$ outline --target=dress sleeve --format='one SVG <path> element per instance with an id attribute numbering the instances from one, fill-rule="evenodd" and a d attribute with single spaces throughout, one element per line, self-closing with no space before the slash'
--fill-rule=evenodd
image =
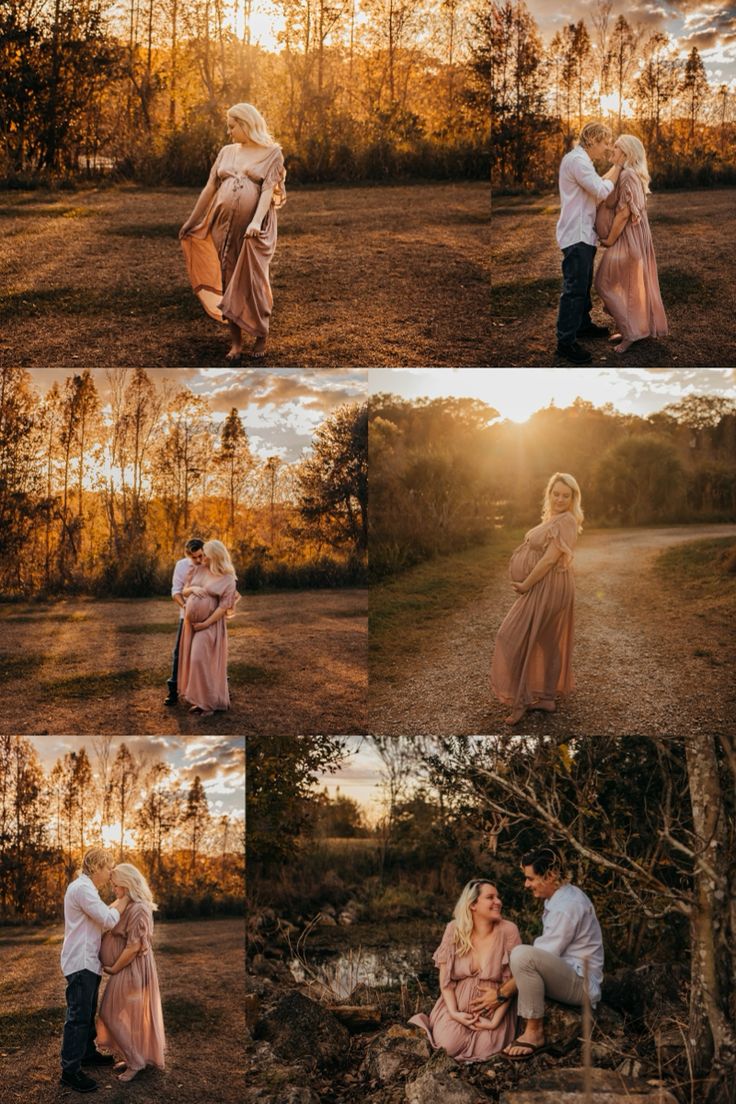
<path id="1" fill-rule="evenodd" d="M 234 607 L 241 597 L 237 590 L 237 581 L 235 576 L 229 576 L 228 582 L 219 598 L 218 604 L 218 608 L 223 608 L 234 611 Z"/>
<path id="2" fill-rule="evenodd" d="M 273 188 L 272 204 L 277 208 L 282 207 L 286 201 L 286 195 L 285 184 L 286 172 L 282 150 L 278 146 L 269 164 L 261 186 L 261 190 Z"/>
<path id="3" fill-rule="evenodd" d="M 450 922 L 446 928 L 441 943 L 434 953 L 433 958 L 434 964 L 438 968 L 440 988 L 456 988 L 456 982 L 452 977 L 456 951 L 454 939 L 455 926 L 454 922 Z"/>
<path id="4" fill-rule="evenodd" d="M 220 181 L 218 171 L 221 165 L 223 158 L 225 147 L 222 147 L 219 152 L 211 169 L 208 180 L 208 185 L 214 184 L 215 187 L 219 187 Z"/>
<path id="5" fill-rule="evenodd" d="M 552 542 L 561 552 L 562 566 L 567 567 L 572 563 L 577 537 L 577 523 L 573 515 L 568 512 L 552 524 L 548 531 L 545 542 L 545 547 Z"/>
<path id="6" fill-rule="evenodd" d="M 645 200 L 642 185 L 635 173 L 629 169 L 621 174 L 619 182 L 619 193 L 616 210 L 620 209 L 627 205 L 631 213 L 631 219 L 634 224 L 640 221 Z"/>
<path id="7" fill-rule="evenodd" d="M 150 913 L 145 905 L 137 903 L 128 906 L 131 912 L 126 933 L 126 946 L 139 941 L 141 942 L 140 954 L 144 954 L 151 949 L 152 921 Z"/>
<path id="8" fill-rule="evenodd" d="M 512 977 L 510 966 L 510 955 L 512 950 L 522 942 L 518 927 L 511 922 L 506 936 L 502 960 L 501 982 L 508 980 Z"/>

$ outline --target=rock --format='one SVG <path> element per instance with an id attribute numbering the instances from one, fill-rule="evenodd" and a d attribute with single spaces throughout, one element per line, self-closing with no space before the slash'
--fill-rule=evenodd
<path id="1" fill-rule="evenodd" d="M 545 1021 L 544 1028 L 546 1040 L 562 1052 L 572 1048 L 582 1036 L 582 1011 L 578 1008 L 547 1000 L 545 1004 Z"/>
<path id="2" fill-rule="evenodd" d="M 320 926 L 337 926 L 337 921 L 334 916 L 329 913 L 320 911 L 318 915 L 318 922 Z"/>
<path id="3" fill-rule="evenodd" d="M 251 1026 L 256 1022 L 260 1008 L 260 1001 L 257 993 L 246 992 L 245 997 L 245 1009 L 246 1025 Z"/>
<path id="4" fill-rule="evenodd" d="M 488 1104 L 489 1098 L 478 1089 L 460 1079 L 457 1075 L 434 1068 L 435 1064 L 431 1063 L 422 1070 L 413 1081 L 406 1084 L 405 1099 L 408 1104 Z M 457 1063 L 452 1062 L 455 1069 L 459 1068 Z"/>
<path id="5" fill-rule="evenodd" d="M 264 977 L 274 981 L 286 982 L 293 984 L 293 977 L 289 969 L 284 962 L 276 960 L 268 959 L 262 954 L 256 954 L 251 960 L 249 968 L 252 975 L 259 977 Z"/>
<path id="6" fill-rule="evenodd" d="M 274 981 L 270 978 L 249 973 L 246 976 L 246 992 L 255 994 L 261 999 L 268 996 L 273 993 L 275 986 Z"/>
<path id="7" fill-rule="evenodd" d="M 278 1002 L 256 1025 L 256 1036 L 270 1041 L 276 1054 L 288 1060 L 303 1060 L 311 1066 L 330 1067 L 345 1065 L 350 1045 L 350 1037 L 348 1032 L 329 1011 L 295 990 L 283 995 Z"/>
<path id="8" fill-rule="evenodd" d="M 616 1072 L 622 1074 L 623 1076 L 637 1079 L 641 1077 L 644 1071 L 644 1067 L 642 1062 L 633 1058 L 625 1058 L 616 1068 Z"/>
<path id="9" fill-rule="evenodd" d="M 336 916 L 337 912 L 336 908 L 331 904 L 327 902 L 321 905 L 319 910 L 322 915 L 328 915 L 334 918 Z"/>
<path id="10" fill-rule="evenodd" d="M 537 1073 L 520 1089 L 507 1091 L 501 1094 L 499 1104 L 586 1104 L 584 1070 L 580 1068 L 547 1070 Z M 626 1077 L 616 1071 L 593 1069 L 591 1073 L 591 1092 L 587 1099 L 587 1104 L 677 1104 L 676 1098 L 664 1089 L 654 1088 L 647 1082 Z"/>
<path id="11" fill-rule="evenodd" d="M 381 1011 L 379 1006 L 359 1005 L 341 1005 L 339 1006 L 330 1006 L 329 1011 L 350 1031 L 354 1033 L 373 1031 L 380 1027 L 381 1019 Z"/>
<path id="12" fill-rule="evenodd" d="M 418 1069 L 429 1058 L 429 1044 L 425 1037 L 418 1037 L 412 1030 L 399 1025 L 393 1025 L 389 1030 L 375 1038 L 368 1047 L 360 1070 L 372 1080 L 385 1084 L 389 1083 L 401 1076 Z"/>
<path id="13" fill-rule="evenodd" d="M 244 1100 L 246 1104 L 320 1104 L 320 1096 L 307 1086 L 283 1085 L 273 1092 L 259 1087 L 253 1087 L 246 1089 Z"/>

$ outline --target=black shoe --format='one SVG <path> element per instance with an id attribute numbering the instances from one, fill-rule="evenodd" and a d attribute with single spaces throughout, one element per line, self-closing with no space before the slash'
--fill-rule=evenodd
<path id="1" fill-rule="evenodd" d="M 608 328 L 591 322 L 578 331 L 577 336 L 579 338 L 583 337 L 588 338 L 599 338 L 608 337 L 610 332 Z"/>
<path id="2" fill-rule="evenodd" d="M 592 362 L 592 357 L 588 350 L 581 346 L 576 341 L 571 343 L 558 343 L 556 350 L 556 355 L 576 364 L 588 364 Z"/>
<path id="3" fill-rule="evenodd" d="M 166 698 L 163 703 L 166 706 L 174 706 L 178 704 L 178 697 L 169 695 Z"/>
<path id="4" fill-rule="evenodd" d="M 68 1087 L 80 1093 L 86 1093 L 98 1090 L 98 1083 L 80 1071 L 73 1072 L 63 1071 L 60 1080 L 61 1087 Z"/>
<path id="5" fill-rule="evenodd" d="M 115 1062 L 115 1058 L 111 1055 L 102 1053 L 98 1051 L 94 1051 L 92 1054 L 83 1058 L 81 1064 L 84 1066 L 112 1066 Z"/>

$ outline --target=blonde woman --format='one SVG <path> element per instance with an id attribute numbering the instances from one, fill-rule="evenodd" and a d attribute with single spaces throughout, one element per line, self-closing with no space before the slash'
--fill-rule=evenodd
<path id="1" fill-rule="evenodd" d="M 549 478 L 543 499 L 542 522 L 527 533 L 523 542 L 512 554 L 509 570 L 511 584 L 518 597 L 498 631 L 491 666 L 491 688 L 496 697 L 512 709 L 505 723 L 516 725 L 529 709 L 555 712 L 557 695 L 570 692 L 574 685 L 571 665 L 574 622 L 574 583 L 572 564 L 577 537 L 582 528 L 583 515 L 580 489 L 572 474 L 556 472 Z"/>
<path id="2" fill-rule="evenodd" d="M 668 324 L 660 292 L 655 254 L 646 209 L 650 178 L 644 146 L 636 136 L 624 134 L 617 139 L 613 147 L 623 159 L 623 167 L 614 191 L 598 209 L 596 220 L 596 231 L 606 251 L 597 270 L 595 286 L 619 332 L 612 335 L 616 353 L 624 354 L 636 340 L 667 336 Z"/>
<path id="3" fill-rule="evenodd" d="M 442 1048 L 458 1062 L 484 1061 L 507 1046 L 514 1039 L 516 1023 L 515 999 L 498 1002 L 498 988 L 511 978 L 509 963 L 511 950 L 522 942 L 516 925 L 502 918 L 502 903 L 493 882 L 485 879 L 472 879 L 464 888 L 454 908 L 454 920 L 447 925 L 440 945 L 434 953 L 434 962 L 439 970 L 440 997 L 429 1016 L 422 1014 L 412 1017 L 409 1022 L 424 1029 L 433 1048 Z M 491 1014 L 486 1011 L 486 1002 L 496 1006 Z"/>
<path id="4" fill-rule="evenodd" d="M 131 902 L 116 925 L 102 937 L 100 959 L 104 973 L 109 977 L 98 1015 L 98 1041 L 123 1058 L 115 1067 L 120 1081 L 129 1082 L 148 1065 L 164 1069 L 165 1037 L 158 979 L 151 943 L 153 928 L 153 913 L 156 909 L 149 886 L 140 871 L 130 863 L 120 863 L 112 869 L 111 881 L 118 899 L 128 897 Z"/>
<path id="5" fill-rule="evenodd" d="M 234 608 L 239 598 L 236 575 L 228 550 L 220 540 L 211 540 L 204 543 L 202 563 L 190 567 L 182 593 L 185 602 L 184 623 L 180 645 L 178 676 L 178 695 L 190 703 L 192 712 L 207 718 L 216 710 L 227 710 L 230 705 L 227 671 L 228 641 L 225 620 L 234 615 Z"/>
<path id="6" fill-rule="evenodd" d="M 273 301 L 268 270 L 277 242 L 277 211 L 286 201 L 283 151 L 271 135 L 263 117 L 253 105 L 239 102 L 227 112 L 227 129 L 232 142 L 221 149 L 212 167 L 209 178 L 191 214 L 179 231 L 191 285 L 209 316 L 229 325 L 231 345 L 226 358 L 229 364 L 240 364 L 244 332 L 256 339 L 249 356 L 260 360 L 265 356 Z"/>

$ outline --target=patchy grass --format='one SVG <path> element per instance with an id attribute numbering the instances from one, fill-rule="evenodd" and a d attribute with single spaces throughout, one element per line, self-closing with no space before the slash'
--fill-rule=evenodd
<path id="1" fill-rule="evenodd" d="M 638 342 L 621 357 L 604 340 L 586 342 L 595 366 L 689 366 L 735 365 L 736 317 L 721 289 L 736 284 L 736 260 L 726 244 L 736 231 L 735 190 L 724 188 L 710 190 L 657 193 L 650 198 L 649 209 L 663 301 L 669 322 L 668 338 Z M 546 366 L 555 364 L 555 326 L 561 282 L 561 255 L 554 237 L 559 210 L 558 197 L 552 193 L 543 197 L 494 197 L 492 212 L 492 252 L 493 274 L 491 324 L 493 339 L 492 366 Z M 611 327 L 613 323 L 594 292 L 594 320 Z"/>
<path id="2" fill-rule="evenodd" d="M 65 1014 L 65 1005 L 58 1005 L 27 1011 L 13 1011 L 0 1014 L 0 1037 L 3 1041 L 3 1048 L 13 1049 L 32 1045 L 38 1037 L 51 1035 L 58 1030 L 59 1021 L 63 1022 Z M 18 992 L 19 987 L 15 986 L 13 992 Z"/>
<path id="3" fill-rule="evenodd" d="M 76 675 L 41 683 L 40 687 L 49 698 L 62 700 L 79 699 L 92 699 L 119 693 L 160 685 L 161 680 L 158 672 L 147 669 L 134 668 L 121 671 L 110 670 L 88 675 Z"/>
<path id="4" fill-rule="evenodd" d="M 268 669 L 237 661 L 229 666 L 229 677 L 231 685 L 272 685 L 280 681 L 280 673 L 274 669 Z"/>
<path id="5" fill-rule="evenodd" d="M 736 642 L 732 628 L 736 620 L 736 572 L 732 565 L 736 565 L 736 541 L 732 538 L 716 538 L 677 545 L 661 554 L 657 562 L 658 571 L 666 589 L 683 611 L 692 613 L 697 627 L 691 640 L 693 657 L 703 659 L 710 667 L 724 667 L 732 669 L 736 663 Z"/>
<path id="6" fill-rule="evenodd" d="M 22 654 L 0 654 L 0 683 L 10 679 L 17 679 L 34 677 L 38 669 L 43 663 L 45 658 L 42 654 L 26 652 Z"/>
<path id="7" fill-rule="evenodd" d="M 293 187 L 279 221 L 280 238 L 271 271 L 274 294 L 270 363 L 282 366 L 311 367 L 420 365 L 453 366 L 492 364 L 492 341 L 488 323 L 490 275 L 490 203 L 487 183 L 457 183 L 376 187 Z M 8 292 L 3 310 L 0 362 L 21 366 L 64 367 L 104 364 L 114 366 L 176 367 L 224 365 L 228 331 L 205 314 L 189 286 L 177 231 L 194 206 L 198 189 L 121 187 L 75 193 L 73 201 L 59 202 L 45 192 L 4 194 L 0 262 Z"/>
<path id="8" fill-rule="evenodd" d="M 371 674 L 391 682 L 391 670 L 396 666 L 400 677 L 402 656 L 420 654 L 425 643 L 430 642 L 435 628 L 445 618 L 473 601 L 486 584 L 490 574 L 506 563 L 511 552 L 523 538 L 521 530 L 502 531 L 492 544 L 475 547 L 423 563 L 396 576 L 371 586 L 369 608 L 369 660 Z"/>

